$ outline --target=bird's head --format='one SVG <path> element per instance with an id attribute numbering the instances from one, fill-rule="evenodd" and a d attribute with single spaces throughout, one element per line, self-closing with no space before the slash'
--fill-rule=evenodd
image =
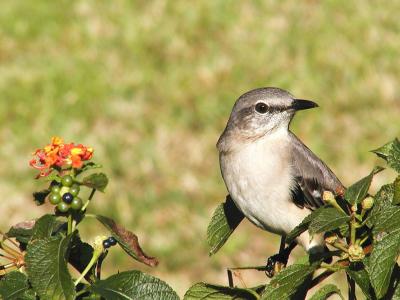
<path id="1" fill-rule="evenodd" d="M 248 92 L 239 97 L 233 108 L 225 131 L 233 130 L 237 134 L 250 139 L 262 136 L 277 129 L 288 128 L 290 122 L 297 111 L 313 108 L 319 106 L 314 102 L 309 100 L 297 99 L 288 92 L 278 88 L 268 87 L 255 89 Z"/>

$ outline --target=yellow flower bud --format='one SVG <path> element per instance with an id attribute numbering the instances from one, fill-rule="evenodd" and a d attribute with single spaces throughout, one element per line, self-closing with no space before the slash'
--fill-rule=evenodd
<path id="1" fill-rule="evenodd" d="M 374 199 L 372 197 L 369 197 L 365 198 L 362 202 L 362 207 L 364 210 L 368 210 L 371 209 L 374 204 Z"/>
<path id="2" fill-rule="evenodd" d="M 332 234 L 330 235 L 326 237 L 325 236 L 325 241 L 327 244 L 331 244 L 335 243 L 338 239 L 338 238 L 337 234 Z"/>
<path id="3" fill-rule="evenodd" d="M 353 262 L 357 261 L 361 261 L 365 256 L 365 254 L 362 247 L 358 245 L 354 244 L 356 245 L 350 245 L 349 250 L 348 248 L 349 260 Z"/>

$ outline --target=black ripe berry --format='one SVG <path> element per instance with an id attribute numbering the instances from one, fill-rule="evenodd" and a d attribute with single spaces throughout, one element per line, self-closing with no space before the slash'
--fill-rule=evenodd
<path id="1" fill-rule="evenodd" d="M 62 198 L 65 203 L 70 204 L 73 200 L 74 197 L 73 196 L 71 193 L 68 192 L 64 194 Z"/>
<path id="2" fill-rule="evenodd" d="M 103 241 L 103 246 L 105 249 L 109 249 L 107 248 L 111 247 L 111 245 L 108 239 L 107 239 Z"/>
<path id="3" fill-rule="evenodd" d="M 113 237 L 112 236 L 108 238 L 108 240 L 111 246 L 113 246 L 117 244 L 117 240 Z"/>

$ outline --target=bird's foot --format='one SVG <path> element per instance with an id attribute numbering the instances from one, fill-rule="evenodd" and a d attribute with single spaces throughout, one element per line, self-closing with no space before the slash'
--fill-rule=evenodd
<path id="1" fill-rule="evenodd" d="M 267 277 L 271 278 L 276 274 L 286 267 L 288 259 L 287 255 L 284 254 L 286 253 L 279 253 L 277 254 L 272 256 L 268 258 L 266 266 L 265 275 L 266 273 Z"/>

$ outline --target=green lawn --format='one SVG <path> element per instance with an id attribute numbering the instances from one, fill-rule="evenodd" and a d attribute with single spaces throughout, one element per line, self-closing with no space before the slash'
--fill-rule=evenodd
<path id="1" fill-rule="evenodd" d="M 259 86 L 277 86 L 287 89 L 297 97 L 313 99 L 321 105 L 320 109 L 299 114 L 293 124 L 293 130 L 320 156 L 325 159 L 346 185 L 366 174 L 378 161 L 369 151 L 400 134 L 400 47 L 398 14 L 400 2 L 375 3 L 364 1 L 305 1 L 297 6 L 288 1 L 107 1 L 16 1 L 0 2 L 0 190 L 3 196 L 1 226 L 5 230 L 12 223 L 37 216 L 51 207 L 37 207 L 29 200 L 32 191 L 41 187 L 33 181 L 34 173 L 28 166 L 31 152 L 49 141 L 51 135 L 59 135 L 70 141 L 82 142 L 95 148 L 95 160 L 103 164 L 111 182 L 105 194 L 97 197 L 93 210 L 114 217 L 138 234 L 145 250 L 161 259 L 158 269 L 143 269 L 167 281 L 182 294 L 193 282 L 205 280 L 226 284 L 224 267 L 260 264 L 278 248 L 277 238 L 244 224 L 220 253 L 210 259 L 205 241 L 206 227 L 213 210 L 224 198 L 226 191 L 220 175 L 215 144 L 236 98 L 246 91 Z M 138 267 L 114 248 L 106 268 L 124 270 Z M 248 285 L 263 282 L 264 274 L 245 273 L 244 279 Z M 87 234 L 97 233 L 99 229 L 94 222 Z M 377 176 L 376 184 L 382 182 L 388 175 Z"/>

